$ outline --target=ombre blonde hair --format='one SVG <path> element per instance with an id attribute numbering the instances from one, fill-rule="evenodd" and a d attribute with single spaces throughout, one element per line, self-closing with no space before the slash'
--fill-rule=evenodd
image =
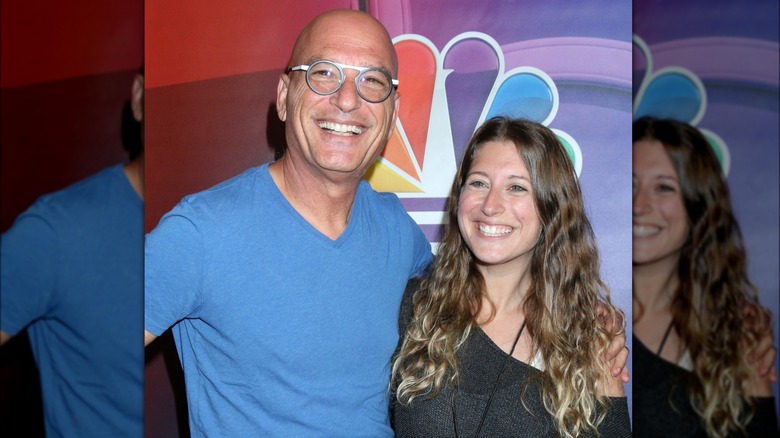
<path id="1" fill-rule="evenodd" d="M 540 374 L 542 400 L 561 436 L 574 437 L 586 432 L 598 436 L 597 426 L 603 421 L 609 407 L 608 398 L 599 395 L 601 382 L 609 372 L 602 358 L 614 336 L 624 332 L 623 313 L 610 303 L 609 292 L 599 275 L 599 258 L 592 229 L 584 208 L 582 197 L 573 166 L 564 148 L 551 130 L 537 123 L 500 117 L 489 120 L 478 129 L 470 141 L 446 202 L 445 213 L 448 218 L 430 276 L 423 280 L 413 299 L 413 317 L 392 367 L 394 391 L 400 403 L 409 404 L 419 397 L 433 397 L 446 385 L 457 385 L 459 377 L 458 351 L 477 324 L 475 318 L 480 312 L 486 294 L 484 280 L 459 230 L 457 216 L 460 194 L 473 161 L 483 144 L 492 141 L 506 141 L 514 143 L 530 174 L 536 208 L 542 225 L 542 234 L 533 252 L 530 267 L 531 285 L 523 304 L 526 317 L 526 327 L 533 339 L 533 354 L 540 353 L 545 369 Z M 598 301 L 603 302 L 609 319 L 619 322 L 616 333 L 607 332 L 599 323 L 596 311 Z M 518 397 L 522 397 L 529 382 L 524 382 Z"/>
<path id="2" fill-rule="evenodd" d="M 754 398 L 747 397 L 743 385 L 749 375 L 748 352 L 759 342 L 761 327 L 771 327 L 771 314 L 758 303 L 756 290 L 747 275 L 747 258 L 739 226 L 732 212 L 728 187 L 716 156 L 706 139 L 695 127 L 673 120 L 661 120 L 647 117 L 635 121 L 633 127 L 633 142 L 644 140 L 657 140 L 663 145 L 675 168 L 690 225 L 689 236 L 681 251 L 678 272 L 679 282 L 671 305 L 672 323 L 692 358 L 693 366 L 688 394 L 692 405 L 709 437 L 724 437 L 734 433 L 746 434 L 746 426 L 754 415 Z M 745 307 L 752 307 L 757 315 L 752 324 L 746 323 L 744 313 Z M 635 299 L 634 320 L 640 319 L 644 311 Z"/>

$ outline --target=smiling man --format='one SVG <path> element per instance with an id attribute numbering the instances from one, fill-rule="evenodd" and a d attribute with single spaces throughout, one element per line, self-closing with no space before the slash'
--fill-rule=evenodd
<path id="1" fill-rule="evenodd" d="M 398 340 L 397 319 L 400 300 L 408 279 L 421 272 L 431 262 L 431 248 L 421 231 L 404 210 L 395 195 L 375 193 L 361 177 L 383 149 L 397 117 L 399 96 L 396 90 L 397 59 L 389 34 L 378 21 L 361 12 L 342 10 L 324 13 L 304 28 L 296 42 L 288 69 L 280 76 L 276 107 L 285 128 L 287 150 L 279 160 L 247 171 L 208 190 L 185 197 L 146 238 L 145 343 L 172 326 L 185 376 L 191 433 L 196 436 L 392 436 L 387 413 L 387 390 L 390 358 Z"/>

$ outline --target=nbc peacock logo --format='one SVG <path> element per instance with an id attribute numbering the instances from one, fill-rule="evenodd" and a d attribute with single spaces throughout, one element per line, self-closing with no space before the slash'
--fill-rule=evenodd
<path id="1" fill-rule="evenodd" d="M 534 67 L 522 66 L 506 70 L 503 52 L 497 42 L 486 33 L 466 32 L 455 37 L 440 51 L 425 37 L 414 34 L 400 35 L 393 40 L 399 59 L 399 73 L 401 105 L 395 129 L 381 156 L 367 172 L 366 178 L 375 190 L 395 193 L 434 247 L 439 240 L 444 219 L 443 208 L 463 152 L 470 137 L 482 122 L 497 115 L 528 119 L 547 125 L 555 118 L 559 104 L 558 92 L 554 82 L 546 73 Z M 582 166 L 582 152 L 574 138 L 561 130 L 553 129 L 567 150 L 579 177 Z"/>
<path id="2" fill-rule="evenodd" d="M 634 83 L 633 99 L 634 103 L 633 116 L 636 119 L 643 116 L 653 116 L 661 118 L 669 118 L 697 126 L 705 114 L 707 106 L 707 95 L 705 87 L 697 75 L 685 68 L 678 66 L 668 66 L 654 71 L 652 53 L 643 39 L 637 35 L 632 36 L 633 45 Z M 719 135 L 705 128 L 697 127 L 709 142 L 720 162 L 724 175 L 728 176 L 731 160 L 729 149 L 725 142 Z"/>

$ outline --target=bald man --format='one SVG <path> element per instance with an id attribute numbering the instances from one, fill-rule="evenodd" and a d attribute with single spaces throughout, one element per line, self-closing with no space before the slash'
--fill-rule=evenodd
<path id="1" fill-rule="evenodd" d="M 279 79 L 276 108 L 285 126 L 287 149 L 278 161 L 249 170 L 206 191 L 185 197 L 146 238 L 145 338 L 147 343 L 172 326 L 185 376 L 191 433 L 195 436 L 393 436 L 388 419 L 387 390 L 390 358 L 398 340 L 397 317 L 401 297 L 408 279 L 422 272 L 432 259 L 430 244 L 393 194 L 375 192 L 361 177 L 385 146 L 397 117 L 399 96 L 396 90 L 398 63 L 391 39 L 384 27 L 368 14 L 341 9 L 318 16 L 298 36 L 288 68 Z"/>

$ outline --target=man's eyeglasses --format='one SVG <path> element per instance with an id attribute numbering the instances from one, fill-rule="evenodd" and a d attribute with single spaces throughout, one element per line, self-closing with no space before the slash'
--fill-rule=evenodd
<path id="1" fill-rule="evenodd" d="M 339 64 L 328 60 L 318 60 L 309 65 L 300 65 L 290 68 L 289 71 L 306 71 L 306 81 L 310 89 L 319 95 L 329 95 L 339 91 L 346 78 L 343 69 L 351 69 L 359 72 L 355 79 L 356 89 L 361 98 L 371 103 L 378 103 L 387 99 L 400 82 L 396 79 L 392 79 L 389 73 L 377 67 L 364 68 Z"/>

